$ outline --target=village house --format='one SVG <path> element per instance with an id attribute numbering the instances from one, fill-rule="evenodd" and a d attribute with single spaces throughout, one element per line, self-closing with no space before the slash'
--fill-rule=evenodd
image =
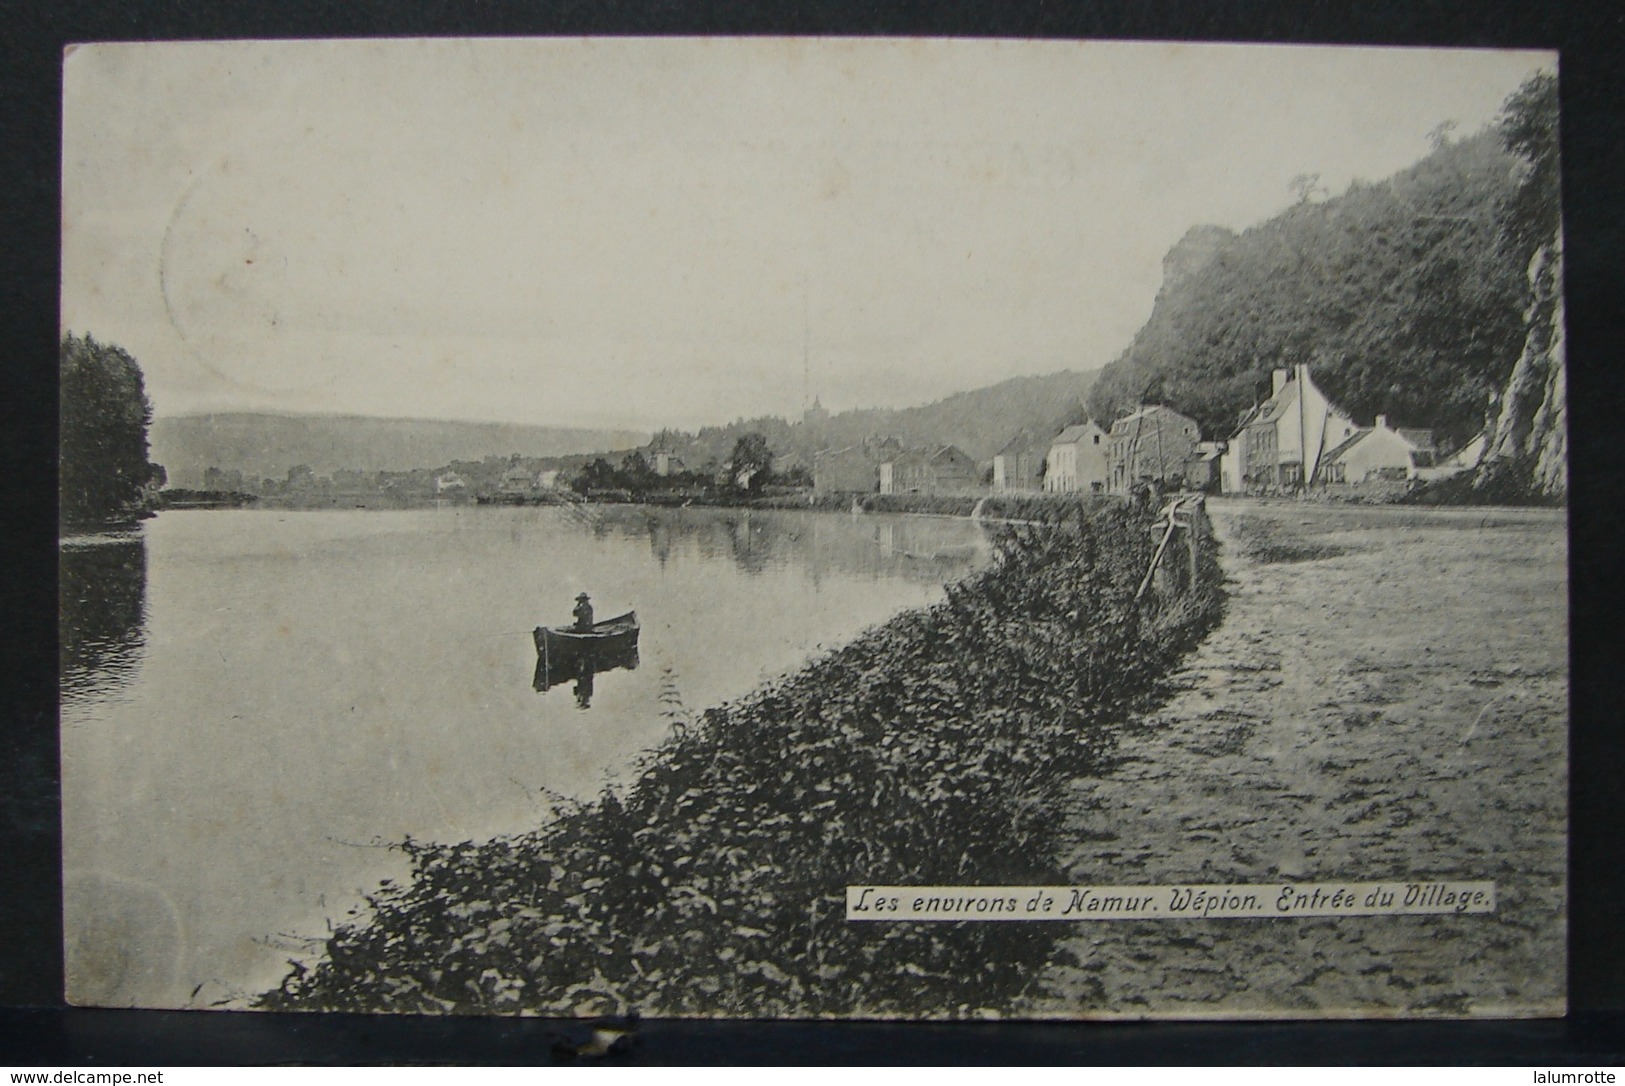
<path id="1" fill-rule="evenodd" d="M 905 450 L 879 464 L 879 493 L 884 494 L 923 493 L 963 493 L 978 489 L 976 464 L 968 455 L 950 444 L 930 449 Z"/>
<path id="2" fill-rule="evenodd" d="M 682 455 L 683 447 L 691 443 L 683 441 L 680 435 L 675 435 L 668 431 L 661 431 L 649 445 L 639 451 L 645 461 L 656 476 L 665 477 L 682 473 L 688 469 Z"/>
<path id="3" fill-rule="evenodd" d="M 860 444 L 816 451 L 813 460 L 814 490 L 820 493 L 874 494 L 879 489 L 879 466 L 882 461 L 890 460 L 903 450 L 901 444 L 897 439 L 889 437 L 881 440 L 866 440 Z"/>
<path id="4" fill-rule="evenodd" d="M 854 445 L 836 449 L 826 449 L 815 451 L 813 468 L 814 490 L 820 493 L 874 493 L 878 488 L 878 463 L 867 445 Z"/>
<path id="5" fill-rule="evenodd" d="M 1046 457 L 1043 475 L 1043 490 L 1053 493 L 1086 492 L 1104 490 L 1107 478 L 1106 450 L 1107 434 L 1091 420 L 1080 424 L 1068 426 L 1052 439 Z"/>
<path id="6" fill-rule="evenodd" d="M 1225 442 L 1201 441 L 1197 445 L 1192 457 L 1185 463 L 1183 470 L 1185 486 L 1190 489 L 1211 492 L 1219 490 L 1222 484 L 1221 461 L 1227 447 Z"/>
<path id="7" fill-rule="evenodd" d="M 1222 459 L 1222 484 L 1226 492 L 1271 492 L 1304 490 L 1310 487 L 1415 479 L 1419 470 L 1432 466 L 1435 452 L 1432 431 L 1389 427 L 1387 415 L 1379 415 L 1373 427 L 1361 427 L 1314 383 L 1307 364 L 1272 371 L 1272 397 L 1245 414 Z"/>
<path id="8" fill-rule="evenodd" d="M 1478 467 L 1483 459 L 1487 446 L 1487 435 L 1481 431 L 1453 453 L 1447 454 L 1435 444 L 1432 467 L 1418 466 L 1413 478 L 1424 481 L 1434 481 L 1455 476 Z"/>
<path id="9" fill-rule="evenodd" d="M 1037 490 L 1044 485 L 1044 467 L 1049 444 L 1027 430 L 1022 430 L 994 455 L 992 467 L 993 472 L 992 485 L 994 492 L 1023 491 Z"/>
<path id="10" fill-rule="evenodd" d="M 1200 437 L 1198 424 L 1191 418 L 1162 405 L 1144 406 L 1114 423 L 1106 442 L 1107 491 L 1124 495 L 1141 483 L 1153 482 L 1163 486 L 1184 484 L 1186 464 L 1196 456 Z"/>
<path id="11" fill-rule="evenodd" d="M 1223 472 L 1229 488 L 1270 491 L 1302 489 L 1315 482 L 1326 454 L 1356 434 L 1358 428 L 1351 416 L 1335 405 L 1313 381 L 1307 365 L 1298 364 L 1290 370 L 1281 367 L 1272 372 L 1272 396 L 1244 416 L 1227 450 L 1229 462 Z"/>
<path id="12" fill-rule="evenodd" d="M 467 481 L 459 474 L 455 472 L 448 472 L 437 476 L 435 486 L 437 495 L 465 493 L 468 487 Z"/>
<path id="13" fill-rule="evenodd" d="M 1327 453 L 1322 462 L 1321 480 L 1329 484 L 1352 484 L 1416 479 L 1419 471 L 1433 466 L 1435 449 L 1432 431 L 1389 427 L 1386 415 L 1377 415 L 1374 427 L 1358 429 L 1356 433 Z"/>
<path id="14" fill-rule="evenodd" d="M 499 494 L 512 496 L 528 494 L 534 487 L 534 479 L 530 472 L 515 462 L 500 477 L 497 488 Z"/>

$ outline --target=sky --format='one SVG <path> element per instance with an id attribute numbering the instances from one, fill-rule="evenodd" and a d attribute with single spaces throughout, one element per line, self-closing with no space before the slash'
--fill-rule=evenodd
<path id="1" fill-rule="evenodd" d="M 1390 175 L 1427 153 L 1429 132 L 1448 120 L 1464 135 L 1490 122 L 1509 93 L 1556 57 L 1538 52 L 1066 42 L 792 39 L 446 39 L 440 40 L 99 44 L 73 48 L 64 63 L 62 330 L 120 344 L 139 360 L 158 416 L 241 410 L 360 414 L 635 429 L 692 428 L 765 414 L 797 417 L 812 394 L 831 410 L 915 405 L 1019 375 L 1099 368 L 1119 354 L 1151 312 L 1167 250 L 1197 223 L 1247 229 L 1290 204 L 1292 178 L 1315 173 L 1330 193 Z"/>

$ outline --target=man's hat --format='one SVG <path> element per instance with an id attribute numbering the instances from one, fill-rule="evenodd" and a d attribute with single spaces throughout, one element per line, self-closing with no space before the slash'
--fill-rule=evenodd
<path id="1" fill-rule="evenodd" d="M 577 600 L 587 600 L 590 598 L 587 593 L 583 592 L 576 597 Z"/>

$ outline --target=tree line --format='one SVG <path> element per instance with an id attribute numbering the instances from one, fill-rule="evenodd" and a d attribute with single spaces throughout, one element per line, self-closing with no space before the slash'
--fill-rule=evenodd
<path id="1" fill-rule="evenodd" d="M 605 457 L 596 458 L 585 465 L 570 481 L 571 488 L 584 495 L 609 491 L 624 491 L 634 494 L 677 492 L 688 494 L 727 492 L 747 495 L 760 493 L 768 486 L 810 487 L 813 483 L 811 472 L 803 465 L 777 466 L 775 453 L 767 437 L 757 430 L 738 435 L 728 459 L 720 463 L 708 462 L 698 468 L 675 465 L 662 474 L 641 451 L 635 450 L 626 454 L 618 466 Z"/>

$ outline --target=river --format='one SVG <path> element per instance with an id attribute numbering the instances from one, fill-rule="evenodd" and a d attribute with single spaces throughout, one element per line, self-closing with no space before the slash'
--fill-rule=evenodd
<path id="1" fill-rule="evenodd" d="M 625 777 L 683 718 L 747 691 L 898 612 L 940 599 L 942 586 L 988 560 L 989 543 L 971 521 L 829 513 L 613 506 L 316 512 L 170 511 L 132 531 L 62 541 L 62 727 L 65 918 L 69 1001 L 109 1006 L 239 1006 L 275 982 L 381 880 L 405 875 L 403 855 L 387 846 L 408 836 L 451 842 L 526 831 L 558 804 L 588 798 Z M 566 623 L 580 591 L 590 592 L 599 618 L 635 608 L 643 627 L 638 666 L 538 689 L 532 627 Z"/>

